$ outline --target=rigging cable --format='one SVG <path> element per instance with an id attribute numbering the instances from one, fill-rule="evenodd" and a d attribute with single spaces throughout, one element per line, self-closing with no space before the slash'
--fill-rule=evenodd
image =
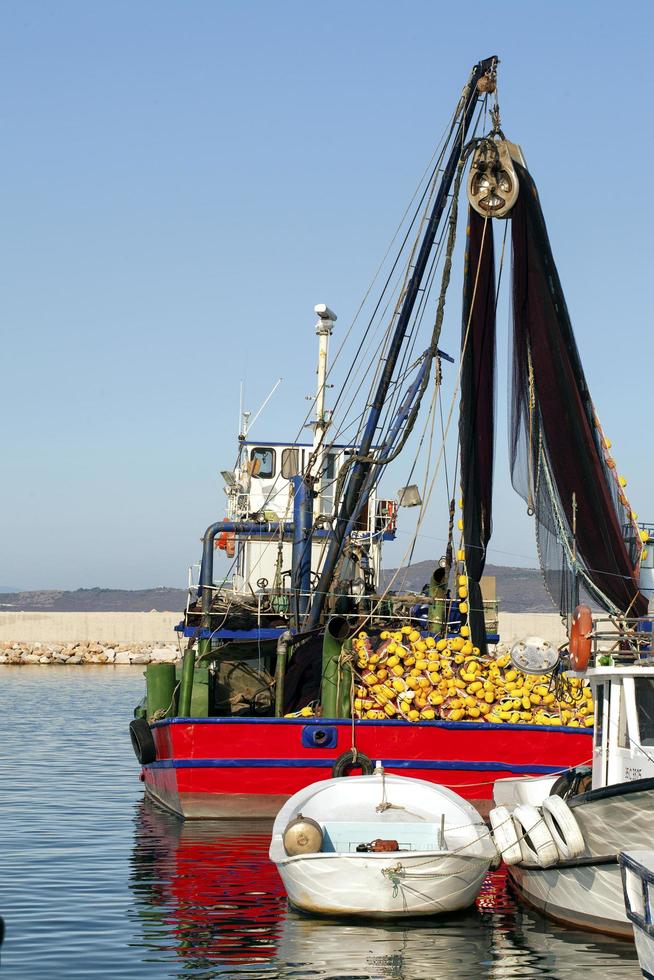
<path id="1" fill-rule="evenodd" d="M 362 625 L 369 621 L 374 615 L 389 591 L 414 544 L 426 515 L 426 511 L 435 483 L 440 468 L 440 464 L 444 454 L 445 442 L 441 446 L 428 492 L 421 505 L 416 527 L 412 536 L 412 540 L 406 550 L 401 563 L 385 587 L 383 592 L 376 604 L 363 621 Z M 469 317 L 462 346 L 462 354 L 457 375 L 457 379 L 451 402 L 446 425 L 446 437 L 449 431 L 454 413 L 454 409 L 461 382 L 463 358 L 467 347 L 481 263 L 481 257 L 489 219 L 485 217 L 484 224 L 481 249 L 475 277 Z M 456 176 L 460 178 L 460 173 Z"/>
<path id="2" fill-rule="evenodd" d="M 404 431 L 401 436 L 399 444 L 389 457 L 382 462 L 386 463 L 390 462 L 398 456 L 405 446 L 416 420 L 419 410 L 421 401 L 429 381 L 429 371 L 425 372 L 426 383 L 421 385 L 416 402 L 404 427 Z M 453 245 L 452 226 L 456 224 L 456 214 L 458 210 L 458 195 L 463 167 L 474 141 L 474 137 L 463 151 L 457 169 L 457 174 L 455 184 L 455 190 L 452 196 L 450 208 L 450 233 L 448 236 L 448 249 Z M 439 305 L 436 320 L 432 334 L 432 344 L 428 353 L 430 360 L 433 360 L 436 352 L 436 346 L 442 325 L 444 302 L 444 294 L 446 288 L 441 290 L 441 296 L 439 300 Z M 451 253 L 446 255 L 444 275 L 447 279 L 449 285 L 449 280 L 451 268 Z M 265 506 L 276 492 L 275 487 L 277 480 L 275 480 L 266 497 L 262 506 L 261 510 L 265 509 Z M 388 285 L 393 271 L 396 267 L 399 260 L 399 254 L 398 254 L 382 292 L 382 298 Z M 365 339 L 375 315 L 380 306 L 381 298 L 377 303 L 369 324 L 364 333 L 364 339 Z M 415 222 L 415 215 L 404 238 L 400 251 L 400 255 L 405 245 L 411 228 Z M 373 457 L 371 458 L 356 457 L 359 461 L 368 461 L 374 464 L 380 462 Z M 442 160 L 449 140 L 449 137 L 442 149 L 439 162 Z M 423 296 L 421 299 L 422 312 L 420 318 L 421 320 L 424 313 L 424 305 L 427 299 Z M 424 200 L 430 185 L 429 184 L 422 195 L 418 209 Z M 341 473 L 353 462 L 355 458 L 351 457 L 343 468 Z M 458 110 L 454 116 L 454 121 L 450 129 L 450 136 L 454 125 L 458 116 Z M 263 557 L 263 553 L 267 548 L 267 544 L 255 565 L 255 569 Z M 475 133 L 481 114 L 481 107 L 475 126 Z M 435 272 L 436 259 L 432 259 L 432 268 Z M 346 383 L 352 372 L 353 367 L 351 367 L 346 378 Z M 229 570 L 232 571 L 236 564 L 236 560 L 234 560 Z M 336 355 L 339 355 L 343 347 L 342 343 Z M 287 501 L 286 513 L 287 513 L 291 502 Z M 357 355 L 360 351 L 362 346 L 363 339 L 358 348 Z M 399 384 L 396 380 L 396 390 L 399 391 Z M 343 393 L 342 391 L 336 401 L 336 405 Z M 335 358 L 329 371 L 333 368 L 336 358 Z M 361 308 L 361 306 L 355 315 L 358 316 Z M 405 351 L 405 364 L 408 356 Z M 414 331 L 417 336 L 417 330 L 415 330 L 415 321 L 414 323 Z M 415 253 L 415 245 L 414 247 L 411 254 Z M 420 225 L 424 224 L 424 216 Z M 319 520 L 323 520 L 322 515 L 320 515 Z M 430 272 L 432 280 L 434 275 Z M 335 493 L 336 502 L 338 498 Z M 347 335 L 351 332 L 351 327 Z M 316 523 L 314 520 L 314 530 Z M 431 192 L 433 195 L 433 186 Z M 412 199 L 415 199 L 416 193 Z M 370 291 L 370 287 L 366 296 Z M 331 446 L 334 446 L 332 441 Z M 375 278 L 378 274 L 377 271 Z M 356 359 L 353 363 L 356 363 Z"/>

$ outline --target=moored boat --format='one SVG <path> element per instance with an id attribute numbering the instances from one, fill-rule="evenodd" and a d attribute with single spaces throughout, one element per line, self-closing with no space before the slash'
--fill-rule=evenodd
<path id="1" fill-rule="evenodd" d="M 654 888 L 654 852 L 650 850 L 625 851 L 619 855 L 619 859 L 622 875 L 622 880 L 626 913 L 632 925 L 642 975 L 648 980 L 654 979 L 654 929 L 650 891 Z"/>
<path id="2" fill-rule="evenodd" d="M 419 780 L 389 775 L 378 765 L 374 774 L 345 780 L 331 779 L 318 782 L 298 792 L 284 805 L 275 819 L 269 857 L 276 865 L 292 906 L 303 912 L 332 916 L 354 916 L 402 918 L 452 912 L 471 906 L 497 853 L 488 831 L 474 807 L 445 788 Z"/>
<path id="3" fill-rule="evenodd" d="M 548 689 L 511 693 L 508 672 L 481 677 L 481 670 L 493 671 L 497 628 L 483 599 L 483 575 L 492 522 L 493 428 L 496 283 L 491 219 L 510 216 L 518 272 L 528 283 L 532 237 L 544 254 L 543 227 L 530 230 L 527 200 L 537 196 L 519 147 L 503 138 L 495 94 L 496 58 L 474 65 L 405 237 L 405 275 L 377 303 L 344 382 L 350 406 L 342 419 L 325 408 L 328 342 L 337 316 L 325 305 L 316 306 L 319 355 L 311 442 L 252 441 L 247 418 L 242 423 L 236 467 L 224 472 L 228 516 L 205 529 L 199 579 L 192 587 L 180 632 L 187 642 L 182 666 L 153 665 L 148 668 L 147 693 L 130 728 L 147 793 L 182 817 L 271 815 L 288 796 L 319 779 L 380 758 L 390 773 L 405 773 L 450 786 L 487 811 L 494 781 L 501 776 L 553 776 L 590 758 L 590 720 L 563 709 Z M 470 203 L 461 339 L 461 401 L 458 468 L 461 475 L 461 517 L 456 521 L 456 488 L 449 487 L 447 544 L 422 592 L 393 590 L 381 575 L 381 545 L 395 535 L 399 505 L 420 507 L 417 536 L 435 480 L 428 460 L 423 491 L 406 480 L 396 500 L 379 493 L 380 476 L 410 441 L 426 389 L 434 389 L 426 425 L 435 423 L 444 354 L 439 344 L 457 224 L 457 200 L 469 160 L 468 194 Z M 415 358 L 417 339 L 438 267 L 442 282 L 426 349 Z M 232 559 L 229 581 L 215 582 L 215 550 Z M 481 136 L 477 129 L 488 108 L 493 130 Z M 376 355 L 363 365 L 361 343 Z M 355 648 L 359 637 L 371 642 L 369 649 Z M 392 309 L 389 323 L 380 323 L 385 309 Z M 357 431 L 349 443 L 342 434 Z M 366 671 L 366 657 L 377 669 Z"/>
<path id="4" fill-rule="evenodd" d="M 640 619 L 618 640 L 614 632 L 611 647 L 622 646 L 621 660 L 632 658 L 632 664 L 604 665 L 587 670 L 596 701 L 592 770 L 571 771 L 550 786 L 545 780 L 528 783 L 518 779 L 496 784 L 495 801 L 510 811 L 525 805 L 525 793 L 529 794 L 531 809 L 547 806 L 553 792 L 560 803 L 564 800 L 573 833 L 580 833 L 583 845 L 571 855 L 559 846 L 554 861 L 523 861 L 524 855 L 508 869 L 521 898 L 549 917 L 566 924 L 631 939 L 632 922 L 625 907 L 618 853 L 646 848 L 654 835 L 654 757 L 647 748 L 654 739 L 654 667 L 649 666 L 649 650 L 641 660 L 642 647 L 649 644 Z M 560 822 L 549 827 L 565 838 L 566 831 Z M 595 636 L 610 636 L 596 624 Z M 601 647 L 594 657 L 602 659 Z"/>
<path id="5" fill-rule="evenodd" d="M 279 718 L 180 718 L 151 724 L 157 758 L 142 767 L 148 795 L 185 818 L 274 816 L 287 797 L 313 782 L 332 775 L 338 760 L 352 749 L 352 724 L 344 719 Z M 572 763 L 590 758 L 592 735 L 588 730 L 543 726 L 437 721 L 414 724 L 388 720 L 356 722 L 356 747 L 368 759 L 380 758 L 388 772 L 444 784 L 473 802 L 482 813 L 491 808 L 494 782 L 510 773 L 530 775 L 552 774 L 553 780 Z"/>

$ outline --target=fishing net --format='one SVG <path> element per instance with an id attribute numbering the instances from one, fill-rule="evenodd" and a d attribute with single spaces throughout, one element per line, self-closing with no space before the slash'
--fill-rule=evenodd
<path id="1" fill-rule="evenodd" d="M 492 221 L 483 217 L 470 207 L 464 278 L 462 333 L 461 401 L 459 421 L 459 436 L 461 456 L 461 484 L 463 500 L 463 538 L 468 587 L 468 623 L 472 642 L 482 653 L 486 653 L 486 632 L 480 583 L 486 560 L 486 551 L 492 530 L 492 493 L 494 442 L 495 364 L 496 333 L 495 326 L 496 295 Z"/>
<path id="2" fill-rule="evenodd" d="M 588 390 L 534 181 L 525 169 L 516 164 L 521 190 L 512 212 L 513 286 L 512 388 L 509 445 L 512 484 L 536 517 L 537 542 L 542 573 L 551 596 L 563 616 L 568 614 L 576 601 L 576 578 L 605 611 L 640 616 L 647 613 L 647 602 L 638 589 L 639 535 Z"/>

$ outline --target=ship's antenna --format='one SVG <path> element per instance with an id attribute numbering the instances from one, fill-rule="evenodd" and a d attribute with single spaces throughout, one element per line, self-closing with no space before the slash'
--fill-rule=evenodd
<path id="1" fill-rule="evenodd" d="M 284 379 L 280 377 L 276 382 L 252 420 L 248 422 L 247 431 L 249 431 L 255 423 L 263 411 L 277 389 Z"/>

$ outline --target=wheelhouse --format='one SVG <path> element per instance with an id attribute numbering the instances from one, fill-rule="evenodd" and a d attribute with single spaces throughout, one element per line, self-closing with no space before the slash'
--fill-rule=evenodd
<path id="1" fill-rule="evenodd" d="M 596 668 L 588 671 L 595 703 L 595 712 L 592 784 L 594 788 L 646 778 L 654 777 L 654 667 L 632 666 L 626 667 Z"/>
<path id="2" fill-rule="evenodd" d="M 258 590 L 270 588 L 285 593 L 290 587 L 292 548 L 292 535 L 279 530 L 279 525 L 293 520 L 294 478 L 306 472 L 314 465 L 314 447 L 307 443 L 285 443 L 242 440 L 240 444 L 239 461 L 233 473 L 223 473 L 227 498 L 227 520 L 233 522 L 256 522 L 257 532 L 233 534 L 234 563 L 229 584 L 235 594 L 250 595 Z M 339 477 L 348 459 L 356 450 L 350 445 L 333 445 L 322 455 L 313 507 L 314 527 L 311 554 L 311 572 L 314 580 L 321 570 L 339 490 Z M 360 575 L 362 591 L 367 577 L 375 584 L 379 581 L 382 542 L 395 538 L 397 506 L 396 500 L 379 498 L 374 489 L 352 535 L 353 548 L 360 547 L 362 558 Z M 274 525 L 275 529 L 266 530 L 266 525 Z"/>

